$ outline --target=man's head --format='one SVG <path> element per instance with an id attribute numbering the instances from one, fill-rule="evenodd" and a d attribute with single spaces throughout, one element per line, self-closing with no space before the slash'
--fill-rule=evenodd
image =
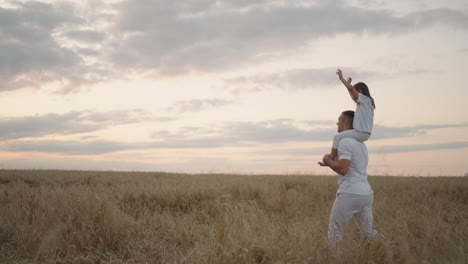
<path id="1" fill-rule="evenodd" d="M 338 132 L 341 132 L 347 130 L 353 129 L 353 124 L 354 114 L 355 112 L 351 110 L 347 110 L 347 111 L 342 112 L 338 119 L 337 125 L 338 127 Z"/>

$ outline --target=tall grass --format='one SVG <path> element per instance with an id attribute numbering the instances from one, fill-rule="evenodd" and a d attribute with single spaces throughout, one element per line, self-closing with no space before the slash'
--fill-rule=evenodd
<path id="1" fill-rule="evenodd" d="M 329 250 L 326 240 L 329 215 L 337 187 L 336 178 L 327 176 L 193 175 L 158 173 L 55 171 L 26 171 L 0 170 L 0 263 L 7 263 L 390 263 L 468 263 L 468 179 L 459 177 L 422 178 L 410 177 L 369 177 L 375 191 L 374 202 L 375 226 L 386 238 L 382 241 L 368 241 L 363 239 L 354 223 L 348 224 L 340 256 Z"/>

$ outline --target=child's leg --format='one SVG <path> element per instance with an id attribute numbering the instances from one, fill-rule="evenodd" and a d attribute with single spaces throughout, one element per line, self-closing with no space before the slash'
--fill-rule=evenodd
<path id="1" fill-rule="evenodd" d="M 351 130 L 355 132 L 352 132 L 350 137 L 355 139 L 360 142 L 364 142 L 368 140 L 369 139 L 371 134 L 366 132 L 357 131 L 355 130 Z"/>
<path id="2" fill-rule="evenodd" d="M 330 155 L 330 158 L 334 160 L 336 158 L 337 154 L 337 150 L 339 141 L 343 138 L 353 138 L 360 142 L 363 142 L 369 139 L 370 135 L 369 133 L 357 131 L 355 130 L 346 130 L 339 133 L 334 136 L 333 143 Z"/>

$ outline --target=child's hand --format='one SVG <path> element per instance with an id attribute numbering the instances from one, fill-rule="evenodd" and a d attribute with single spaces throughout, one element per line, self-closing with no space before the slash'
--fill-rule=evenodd
<path id="1" fill-rule="evenodd" d="M 339 69 L 338 68 L 336 73 L 341 81 L 343 78 L 342 71 Z"/>
<path id="2" fill-rule="evenodd" d="M 352 79 L 350 76 L 347 80 L 349 84 L 350 83 L 351 85 Z"/>

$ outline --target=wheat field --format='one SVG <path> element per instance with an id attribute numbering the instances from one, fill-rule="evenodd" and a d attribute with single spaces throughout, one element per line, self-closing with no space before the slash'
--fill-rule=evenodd
<path id="1" fill-rule="evenodd" d="M 330 210 L 333 203 L 337 186 L 336 176 L 294 176 L 205 174 L 201 175 L 131 172 L 25 170 L 0 170 L 0 263 L 7 263 L 468 263 L 468 177 L 368 177 L 374 191 L 374 205 L 375 227 L 386 237 L 379 241 L 367 241 L 362 237 L 353 221 L 348 224 L 341 244 L 342 252 L 338 256 L 328 248 L 326 237 Z"/>

